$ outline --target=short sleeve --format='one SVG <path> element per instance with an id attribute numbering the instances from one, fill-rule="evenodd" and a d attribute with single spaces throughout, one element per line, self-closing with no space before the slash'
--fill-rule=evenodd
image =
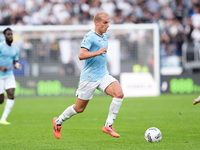
<path id="1" fill-rule="evenodd" d="M 14 61 L 18 61 L 19 59 L 19 48 L 16 47 L 16 53 L 13 59 Z"/>
<path id="2" fill-rule="evenodd" d="M 85 48 L 89 50 L 90 50 L 92 43 L 90 39 L 90 36 L 89 35 L 85 35 L 81 44 L 81 47 Z"/>

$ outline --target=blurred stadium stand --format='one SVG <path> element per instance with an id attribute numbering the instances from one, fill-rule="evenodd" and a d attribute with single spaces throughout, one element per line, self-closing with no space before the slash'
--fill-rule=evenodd
<path id="1" fill-rule="evenodd" d="M 1 5 L 0 8 L 0 25 L 15 25 L 19 26 L 24 25 L 70 25 L 93 24 L 93 16 L 96 11 L 101 10 L 107 11 L 110 15 L 110 24 L 128 24 L 151 23 L 158 23 L 160 28 L 161 60 L 161 68 L 172 67 L 186 67 L 182 64 L 187 64 L 188 57 L 190 57 L 191 53 L 196 52 L 199 54 L 200 44 L 200 0 L 0 0 Z M 21 57 L 26 57 L 31 60 L 30 56 L 32 52 L 33 44 L 30 40 L 24 39 L 24 52 Z M 49 54 L 52 58 L 55 62 L 59 56 L 59 51 L 56 41 L 53 42 L 51 46 Z M 190 46 L 183 51 L 188 54 L 187 58 L 183 58 L 182 50 L 184 42 L 186 45 L 193 45 L 190 43 L 195 43 L 195 50 L 191 51 L 191 46 Z M 41 50 L 38 54 L 42 60 L 45 59 L 46 52 Z M 193 69 L 192 65 L 188 68 L 183 68 L 183 71 Z M 195 59 L 195 62 L 200 60 Z M 200 68 L 199 64 L 198 67 L 196 69 Z M 40 46 L 45 46 L 41 44 Z"/>
<path id="2" fill-rule="evenodd" d="M 150 24 L 157 23 L 160 31 L 160 59 L 161 75 L 188 75 L 200 73 L 200 0 L 0 0 L 0 26 L 15 26 L 20 27 L 32 25 L 37 26 L 58 25 L 93 25 L 93 15 L 100 10 L 104 10 L 110 14 L 110 25 L 117 24 Z M 23 71 L 14 70 L 18 83 L 18 90 L 17 94 L 22 95 L 35 95 L 36 88 L 38 95 L 51 95 L 56 90 L 52 88 L 46 88 L 51 86 L 56 88 L 57 94 L 71 95 L 75 92 L 80 72 L 84 64 L 82 61 L 78 61 L 77 57 L 81 42 L 86 30 L 76 32 L 60 31 L 59 30 L 46 32 L 40 31 L 24 31 L 26 32 L 15 31 L 14 36 L 14 44 L 20 48 L 20 62 L 23 66 Z M 120 50 L 121 72 L 130 72 L 134 71 L 134 65 L 140 65 L 139 72 L 147 70 L 154 76 L 154 70 L 153 39 L 153 30 L 124 31 L 111 31 L 110 36 L 110 40 L 117 39 L 120 43 Z M 4 40 L 4 36 L 0 32 L 0 42 Z M 113 68 L 108 60 L 108 69 Z M 67 74 L 68 78 L 64 78 Z M 68 45 L 72 46 L 69 49 Z"/>

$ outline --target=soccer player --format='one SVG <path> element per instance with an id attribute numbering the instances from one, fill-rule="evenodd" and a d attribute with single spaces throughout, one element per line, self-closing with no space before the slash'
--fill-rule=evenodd
<path id="1" fill-rule="evenodd" d="M 5 41 L 0 43 L 0 103 L 1 105 L 4 101 L 5 95 L 4 97 L 4 93 L 5 89 L 7 93 L 7 98 L 8 96 L 5 106 L 4 111 L 1 118 L 0 123 L 0 124 L 9 125 L 12 123 L 6 121 L 7 118 L 13 107 L 14 103 L 14 92 L 16 87 L 15 78 L 12 70 L 12 66 L 14 63 L 14 67 L 21 70 L 22 68 L 22 66 L 18 63 L 19 55 L 19 48 L 12 44 L 13 40 L 13 34 L 11 29 L 10 28 L 6 28 L 3 32 L 3 33 L 5 37 Z"/>
<path id="2" fill-rule="evenodd" d="M 86 107 L 89 101 L 93 96 L 95 89 L 97 89 L 113 97 L 110 107 L 108 116 L 104 126 L 103 125 L 102 131 L 109 134 L 114 137 L 120 137 L 119 133 L 116 133 L 112 125 L 120 108 L 124 95 L 121 87 L 118 81 L 108 73 L 106 65 L 108 44 L 107 40 L 109 36 L 107 32 L 109 25 L 109 14 L 103 11 L 98 11 L 94 16 L 94 20 L 95 26 L 94 30 L 89 31 L 84 37 L 82 42 L 80 51 L 78 56 L 80 60 L 85 60 L 85 65 L 81 73 L 80 78 L 80 83 L 78 88 L 76 92 L 77 99 L 75 104 L 69 107 L 57 118 L 53 118 L 53 132 L 56 138 L 60 140 L 61 133 L 62 123 L 74 115 L 78 113 L 82 113 Z"/>
<path id="3" fill-rule="evenodd" d="M 200 96 L 198 97 L 195 99 L 194 98 L 193 105 L 197 105 L 195 104 L 200 103 Z"/>

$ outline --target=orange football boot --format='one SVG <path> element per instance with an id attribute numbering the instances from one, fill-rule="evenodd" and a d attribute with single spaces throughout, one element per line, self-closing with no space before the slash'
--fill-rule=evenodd
<path id="1" fill-rule="evenodd" d="M 120 137 L 120 135 L 116 133 L 113 127 L 114 126 L 109 127 L 105 127 L 105 125 L 102 130 L 104 132 L 109 134 L 114 137 Z"/>
<path id="2" fill-rule="evenodd" d="M 59 139 L 60 139 L 61 135 L 61 130 L 62 126 L 58 126 L 56 123 L 56 118 L 57 120 L 56 116 L 54 119 L 53 117 L 53 132 L 56 138 Z"/>
<path id="3" fill-rule="evenodd" d="M 197 105 L 195 104 L 200 103 L 200 95 L 198 98 L 194 99 L 193 104 L 193 105 Z"/>

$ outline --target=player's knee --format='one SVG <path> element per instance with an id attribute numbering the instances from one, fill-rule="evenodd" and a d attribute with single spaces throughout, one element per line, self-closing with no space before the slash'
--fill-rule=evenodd
<path id="1" fill-rule="evenodd" d="M 116 99 L 117 98 L 123 99 L 124 95 L 124 93 L 122 91 L 115 94 Z"/>
<path id="2" fill-rule="evenodd" d="M 14 99 L 14 95 L 12 94 L 8 94 L 8 99 L 12 99 L 13 100 Z"/>

